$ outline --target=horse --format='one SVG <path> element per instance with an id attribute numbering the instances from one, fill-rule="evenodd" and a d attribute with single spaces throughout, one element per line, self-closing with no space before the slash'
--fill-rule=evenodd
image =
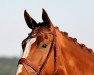
<path id="1" fill-rule="evenodd" d="M 66 32 L 60 31 L 58 27 L 54 26 L 49 17 L 45 9 L 43 9 L 42 14 L 42 18 L 43 22 L 40 22 L 38 23 L 30 16 L 26 10 L 24 12 L 24 16 L 27 26 L 31 29 L 32 29 L 31 33 L 29 33 L 27 38 L 22 41 L 23 55 L 21 59 L 19 60 L 18 65 L 18 69 L 16 75 L 94 75 L 94 54 L 92 50 L 92 49 L 87 48 L 84 44 L 80 44 L 78 43 L 76 38 L 69 37 L 68 33 Z"/>

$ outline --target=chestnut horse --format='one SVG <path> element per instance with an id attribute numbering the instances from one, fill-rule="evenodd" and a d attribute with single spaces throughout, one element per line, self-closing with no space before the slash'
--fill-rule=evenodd
<path id="1" fill-rule="evenodd" d="M 38 23 L 28 14 L 26 10 L 25 9 L 24 14 L 25 20 L 29 28 L 33 30 L 32 31 L 28 36 L 22 43 L 23 52 L 23 56 L 19 61 L 18 69 L 16 75 L 94 75 L 94 54 L 92 50 L 88 48 L 83 44 L 79 44 L 76 39 L 76 38 L 69 37 L 67 33 L 59 30 L 58 27 L 54 27 L 54 26 L 49 17 L 46 11 L 43 8 L 42 16 L 43 22 L 39 23 L 41 22 Z"/>

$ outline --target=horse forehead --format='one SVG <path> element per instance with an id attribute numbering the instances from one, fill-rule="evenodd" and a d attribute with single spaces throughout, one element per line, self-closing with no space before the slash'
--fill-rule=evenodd
<path id="1" fill-rule="evenodd" d="M 45 32 L 43 31 L 47 32 L 51 30 L 50 29 L 46 27 L 41 27 L 40 29 L 39 27 L 39 32 Z"/>

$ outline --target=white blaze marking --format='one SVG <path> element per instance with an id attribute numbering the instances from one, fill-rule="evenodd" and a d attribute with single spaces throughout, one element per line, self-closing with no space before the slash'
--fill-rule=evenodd
<path id="1" fill-rule="evenodd" d="M 29 54 L 31 46 L 36 40 L 36 38 L 31 38 L 33 39 L 28 39 L 27 42 L 24 52 L 23 56 L 21 57 L 23 58 L 27 58 L 27 57 Z M 16 75 L 17 75 L 22 72 L 23 65 L 19 64 L 18 69 Z"/>

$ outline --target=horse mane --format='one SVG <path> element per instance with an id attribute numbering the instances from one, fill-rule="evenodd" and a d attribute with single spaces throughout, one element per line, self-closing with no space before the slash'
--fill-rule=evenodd
<path id="1" fill-rule="evenodd" d="M 86 46 L 85 44 L 81 43 L 80 44 L 77 40 L 77 38 L 70 37 L 67 32 L 60 31 L 63 36 L 69 40 L 83 49 L 84 47 L 85 49 L 86 50 L 93 55 L 94 55 L 94 53 L 92 49 L 87 47 Z M 56 27 L 54 28 L 58 29 L 60 28 Z"/>

